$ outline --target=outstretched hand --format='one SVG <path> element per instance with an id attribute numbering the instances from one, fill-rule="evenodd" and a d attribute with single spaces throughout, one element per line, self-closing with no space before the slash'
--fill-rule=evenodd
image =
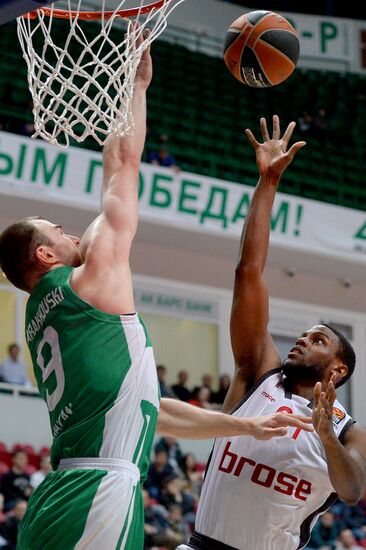
<path id="1" fill-rule="evenodd" d="M 306 145 L 306 141 L 300 141 L 295 143 L 287 150 L 289 142 L 292 136 L 296 123 L 291 121 L 282 137 L 281 134 L 279 116 L 273 115 L 273 129 L 272 138 L 270 138 L 265 117 L 260 119 L 260 121 L 263 143 L 259 143 L 254 136 L 250 129 L 246 129 L 246 134 L 256 153 L 257 165 L 261 176 L 267 175 L 280 177 L 281 175 L 292 161 L 297 151 Z"/>
<path id="2" fill-rule="evenodd" d="M 310 432 L 314 431 L 311 417 L 290 414 L 277 413 L 267 416 L 260 416 L 252 419 L 253 423 L 253 432 L 251 435 L 257 439 L 262 440 L 267 440 L 273 437 L 284 436 L 288 432 L 287 427 L 294 427 Z"/>
<path id="3" fill-rule="evenodd" d="M 150 50 L 151 50 L 151 45 L 148 39 L 151 33 L 149 29 L 142 30 L 142 29 L 138 23 L 132 23 L 128 31 L 128 36 L 134 49 L 142 48 L 142 53 L 141 58 L 136 70 L 135 81 L 134 80 L 135 85 L 141 85 L 147 89 L 152 79 L 153 70 L 152 61 Z"/>
<path id="4" fill-rule="evenodd" d="M 333 427 L 333 406 L 336 398 L 335 383 L 336 375 L 333 375 L 328 384 L 326 391 L 322 391 L 321 383 L 319 382 L 315 385 L 313 395 L 313 424 L 316 431 L 323 443 L 330 438 L 335 438 L 335 433 Z"/>

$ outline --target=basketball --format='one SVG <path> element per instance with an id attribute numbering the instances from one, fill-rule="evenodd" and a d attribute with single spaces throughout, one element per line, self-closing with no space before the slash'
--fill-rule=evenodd
<path id="1" fill-rule="evenodd" d="M 241 82 L 249 86 L 258 88 L 269 87 L 279 84 L 287 79 L 295 69 L 300 50 L 298 34 L 291 24 L 282 16 L 273 12 L 260 10 L 246 13 L 233 22 L 228 30 L 225 40 L 224 49 L 224 60 L 231 73 Z"/>

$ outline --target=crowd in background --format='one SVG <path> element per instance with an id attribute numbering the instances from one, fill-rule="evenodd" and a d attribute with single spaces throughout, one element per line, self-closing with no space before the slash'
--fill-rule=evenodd
<path id="1" fill-rule="evenodd" d="M 38 456 L 30 446 L 15 445 L 11 454 L 7 450 L 5 444 L 0 442 L 0 550 L 15 550 L 19 525 L 25 513 L 27 506 L 27 502 L 32 492 L 43 480 L 51 470 L 49 448 L 43 448 Z"/>

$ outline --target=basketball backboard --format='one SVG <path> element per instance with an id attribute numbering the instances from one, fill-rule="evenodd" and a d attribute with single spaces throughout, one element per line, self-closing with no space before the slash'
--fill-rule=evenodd
<path id="1" fill-rule="evenodd" d="M 56 0 L 0 0 L 0 25 L 8 22 L 24 14 L 37 9 L 43 6 L 50 4 Z"/>

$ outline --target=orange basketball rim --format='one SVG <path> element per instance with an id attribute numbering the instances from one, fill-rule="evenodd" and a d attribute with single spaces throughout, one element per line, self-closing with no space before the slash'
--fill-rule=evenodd
<path id="1" fill-rule="evenodd" d="M 87 11 L 83 11 L 58 9 L 43 7 L 38 10 L 32 11 L 24 15 L 25 18 L 36 19 L 38 15 L 38 12 L 42 12 L 46 16 L 50 16 L 61 19 L 77 18 L 81 20 L 92 20 L 109 19 L 113 17 L 128 18 L 132 18 L 149 12 L 155 9 L 157 10 L 163 7 L 167 0 L 158 0 L 147 5 L 133 8 L 116 11 L 97 11 L 93 12 Z"/>

